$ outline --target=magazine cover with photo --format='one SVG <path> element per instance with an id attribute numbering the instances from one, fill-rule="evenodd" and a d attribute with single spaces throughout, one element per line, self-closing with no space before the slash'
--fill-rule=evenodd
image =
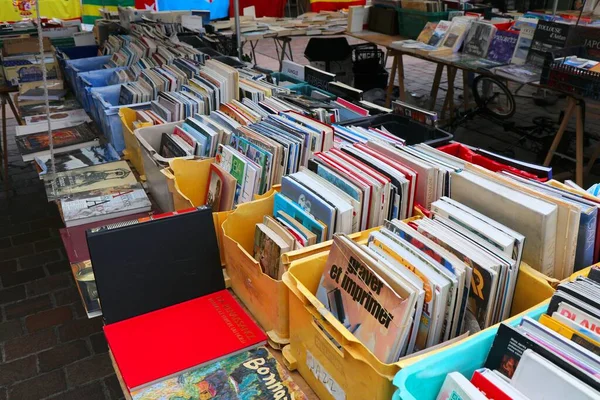
<path id="1" fill-rule="evenodd" d="M 299 400 L 307 400 L 306 396 L 294 382 L 284 367 L 278 363 L 265 347 L 259 347 L 183 373 L 159 382 L 151 386 L 134 391 L 130 394 L 133 400 L 207 400 L 211 399 L 234 400 L 290 399 Z"/>

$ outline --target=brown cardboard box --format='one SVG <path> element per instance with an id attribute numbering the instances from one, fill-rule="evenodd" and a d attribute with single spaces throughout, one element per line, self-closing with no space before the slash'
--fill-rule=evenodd
<path id="1" fill-rule="evenodd" d="M 3 55 L 7 56 L 26 53 L 39 53 L 39 42 L 37 37 L 25 37 L 21 38 L 8 39 L 3 41 Z M 45 52 L 49 52 L 53 49 L 49 38 L 43 38 L 43 44 Z"/>

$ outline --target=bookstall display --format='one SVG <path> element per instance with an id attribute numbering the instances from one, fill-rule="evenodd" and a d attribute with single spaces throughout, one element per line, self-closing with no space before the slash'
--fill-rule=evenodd
<path id="1" fill-rule="evenodd" d="M 93 44 L 78 36 L 79 50 L 53 49 L 50 37 L 3 39 L 2 62 L 5 79 L 16 87 L 20 122 L 14 139 L 23 161 L 34 163 L 49 200 L 56 204 L 65 226 L 59 232 L 87 315 L 102 318 L 110 355 L 127 399 L 477 399 L 600 398 L 599 269 L 593 265 L 600 262 L 600 199 L 597 185 L 585 190 L 572 182 L 556 180 L 551 167 L 529 163 L 455 141 L 435 113 L 398 100 L 389 108 L 370 102 L 364 91 L 339 81 L 335 74 L 286 60 L 280 72 L 270 72 L 221 52 L 223 40 L 237 30 L 248 40 L 299 35 L 324 35 L 344 32 L 347 21 L 343 12 L 308 13 L 297 18 L 247 17 L 199 24 L 199 11 L 154 12 L 119 7 L 119 30 L 103 35 L 96 25 Z M 528 13 L 513 20 L 460 11 L 441 11 L 437 2 L 435 12 L 448 20 L 428 21 L 416 38 L 394 42 L 390 47 L 525 82 L 566 82 L 565 74 L 588 80 L 583 96 L 596 97 L 595 75 L 599 65 L 587 41 L 573 39 L 572 31 L 590 38 L 590 27 Z M 30 65 L 31 73 L 12 71 L 20 62 Z"/>

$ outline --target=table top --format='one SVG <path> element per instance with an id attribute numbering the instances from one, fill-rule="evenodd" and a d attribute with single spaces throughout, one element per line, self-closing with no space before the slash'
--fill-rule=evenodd
<path id="1" fill-rule="evenodd" d="M 369 42 L 377 45 L 385 47 L 389 47 L 393 41 L 405 40 L 407 38 L 397 35 L 394 36 L 376 32 L 365 30 L 357 32 L 351 32 L 347 31 L 343 34 L 349 36 Z"/>

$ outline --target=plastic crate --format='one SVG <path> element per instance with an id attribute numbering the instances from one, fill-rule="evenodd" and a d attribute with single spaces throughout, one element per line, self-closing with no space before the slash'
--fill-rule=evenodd
<path id="1" fill-rule="evenodd" d="M 408 118 L 397 114 L 379 114 L 381 115 L 371 116 L 344 122 L 342 125 L 346 126 L 350 125 L 364 127 L 384 127 L 394 135 L 405 140 L 407 145 L 422 143 L 435 147 L 448 143 L 453 138 L 452 134 L 441 129 L 427 126 L 419 123 Z"/>
<path id="2" fill-rule="evenodd" d="M 134 134 L 134 130 L 133 123 L 136 119 L 136 110 L 128 108 L 121 108 L 119 111 L 119 116 L 121 120 L 124 140 L 126 149 L 122 152 L 125 159 L 129 160 L 140 176 L 141 181 L 146 180 L 143 161 L 142 158 L 142 152 L 139 141 L 137 139 Z M 150 122 L 140 122 L 138 128 L 153 126 Z"/>
<path id="3" fill-rule="evenodd" d="M 63 76 L 66 76 L 65 71 L 66 60 L 71 60 L 83 58 L 88 58 L 97 56 L 99 47 L 96 45 L 87 46 L 69 47 L 59 46 L 55 48 L 56 52 L 56 57 L 58 64 Z"/>
<path id="4" fill-rule="evenodd" d="M 110 80 L 115 76 L 115 72 L 126 68 L 128 67 L 116 67 L 118 68 L 104 69 L 99 70 L 77 73 L 75 82 L 76 88 L 75 93 L 77 98 L 86 112 L 90 112 L 91 103 L 92 101 L 90 89 L 94 87 L 102 87 L 110 85 Z"/>
<path id="5" fill-rule="evenodd" d="M 384 89 L 388 86 L 389 74 L 384 68 L 379 68 L 376 72 L 364 73 L 354 72 L 354 82 L 353 87 L 360 90 L 367 91 L 374 88 L 380 88 Z"/>
<path id="6" fill-rule="evenodd" d="M 101 56 L 85 58 L 65 60 L 64 75 L 68 83 L 73 90 L 75 90 L 76 79 L 77 73 L 85 72 L 102 69 L 107 64 L 111 57 L 109 54 L 105 56 Z"/>
<path id="7" fill-rule="evenodd" d="M 159 152 L 163 132 L 172 132 L 176 126 L 181 126 L 183 122 L 173 122 L 160 125 L 139 128 L 134 131 L 134 135 L 139 143 L 143 165 L 144 173 L 149 191 L 160 209 L 164 212 L 174 211 L 175 207 L 172 194 L 165 182 L 165 176 L 161 171 L 165 168 L 169 167 L 169 162 L 175 159 L 162 157 Z M 194 157 L 185 157 L 189 159 Z"/>
<path id="8" fill-rule="evenodd" d="M 91 88 L 91 94 L 93 101 L 93 105 L 91 109 L 91 114 L 95 121 L 99 124 L 104 135 L 118 152 L 122 153 L 125 148 L 125 144 L 121 120 L 119 116 L 119 110 L 126 107 L 136 109 L 146 109 L 150 107 L 150 102 L 128 105 L 119 105 L 120 91 L 122 84 L 103 87 Z"/>
<path id="9" fill-rule="evenodd" d="M 448 19 L 448 11 L 440 12 L 427 12 L 409 9 L 397 8 L 399 33 L 402 36 L 412 39 L 416 39 L 427 23 L 428 22 L 437 22 Z"/>
<path id="10" fill-rule="evenodd" d="M 493 342 L 498 329 L 498 324 L 481 332 L 433 354 L 424 355 L 420 360 L 401 369 L 396 375 L 393 382 L 398 389 L 393 396 L 392 400 L 435 400 L 447 374 L 454 371 L 460 372 L 469 380 L 475 370 L 483 366 Z M 532 318 L 537 319 L 546 311 L 548 304 L 544 303 L 524 313 Z M 524 315 L 519 315 L 505 322 L 511 325 L 517 325 Z"/>

